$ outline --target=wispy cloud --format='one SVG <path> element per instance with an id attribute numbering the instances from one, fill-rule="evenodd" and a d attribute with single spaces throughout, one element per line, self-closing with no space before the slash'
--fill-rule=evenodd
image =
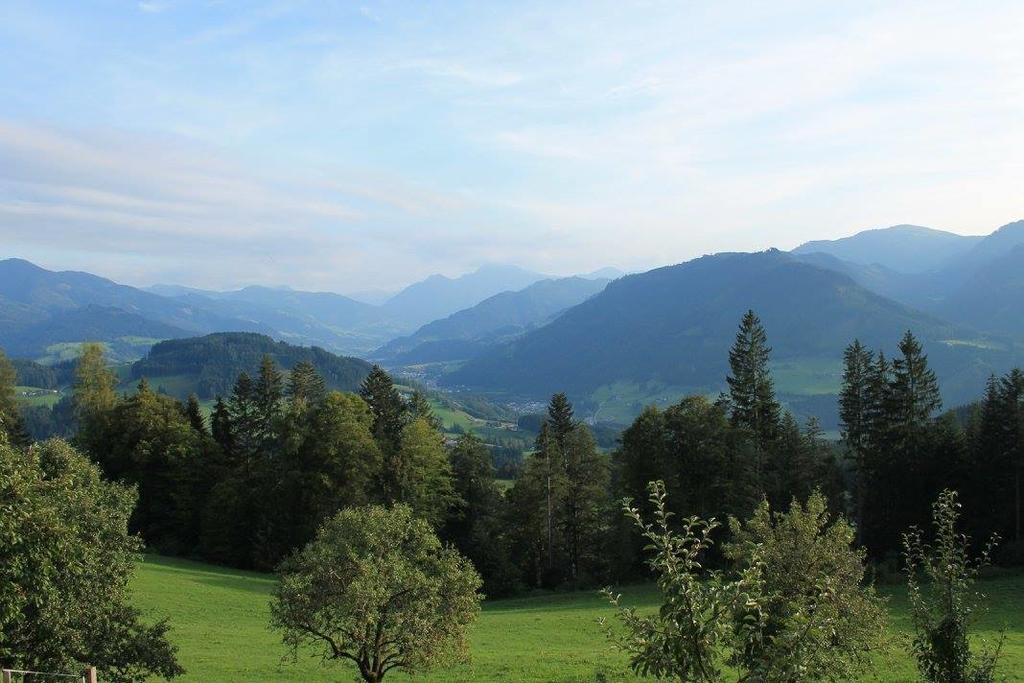
<path id="1" fill-rule="evenodd" d="M 511 261 L 553 273 L 589 270 L 610 263 L 636 269 L 716 250 L 786 246 L 867 227 L 908 221 L 979 233 L 1024 214 L 1019 189 L 1024 149 L 1024 6 L 1007 0 L 979 6 L 949 1 L 882 3 L 615 3 L 424 4 L 283 2 L 180 4 L 150 0 L 97 13 L 55 3 L 0 9 L 0 234 L 8 248 L 80 268 L 95 262 L 127 277 L 178 279 L 217 285 L 262 281 L 328 288 L 392 286 L 433 271 L 458 272 L 483 261 Z"/>

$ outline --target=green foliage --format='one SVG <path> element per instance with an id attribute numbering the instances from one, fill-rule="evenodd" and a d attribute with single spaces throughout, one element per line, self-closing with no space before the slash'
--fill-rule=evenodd
<path id="1" fill-rule="evenodd" d="M 729 389 L 730 418 L 734 425 L 745 427 L 753 433 L 760 448 L 765 449 L 775 437 L 779 428 L 781 409 L 775 397 L 773 383 L 768 366 L 771 349 L 767 344 L 767 337 L 760 320 L 752 310 L 748 310 L 741 320 L 734 344 L 729 353 L 730 375 L 726 378 Z"/>
<path id="2" fill-rule="evenodd" d="M 441 434 L 425 419 L 418 418 L 406 425 L 402 432 L 400 449 L 395 453 L 385 456 L 385 466 L 386 478 L 390 485 L 388 490 L 389 502 L 405 503 L 417 514 L 436 528 L 443 524 L 450 508 L 458 500 L 452 485 L 451 465 L 446 454 Z"/>
<path id="3" fill-rule="evenodd" d="M 359 359 L 336 355 L 317 347 L 304 347 L 276 341 L 265 335 L 250 333 L 232 332 L 182 339 L 171 339 L 155 344 L 145 357 L 132 365 L 131 373 L 136 380 L 143 377 L 184 376 L 189 380 L 178 397 L 184 399 L 188 392 L 194 392 L 202 399 L 211 399 L 218 395 L 227 395 L 241 372 L 256 376 L 264 357 L 269 355 L 277 365 L 287 370 L 293 370 L 303 363 L 312 366 L 324 381 L 327 388 L 353 392 L 370 370 L 369 364 Z"/>
<path id="4" fill-rule="evenodd" d="M 932 683 L 988 683 L 996 680 L 996 669 L 1003 638 L 996 644 L 972 651 L 969 634 L 979 615 L 984 597 L 973 588 L 980 569 L 989 564 L 991 552 L 999 538 L 993 536 L 978 558 L 970 558 L 970 539 L 957 530 L 961 506 L 954 491 L 944 490 L 933 505 L 934 542 L 925 543 L 921 530 L 914 528 L 904 535 L 904 557 L 910 606 L 915 633 L 912 643 L 912 650 L 923 678 Z"/>
<path id="5" fill-rule="evenodd" d="M 649 484 L 653 523 L 645 522 L 641 510 L 625 500 L 623 509 L 647 542 L 648 563 L 655 575 L 662 604 L 654 616 L 621 606 L 620 597 L 605 589 L 625 630 L 616 630 L 605 624 L 607 636 L 628 656 L 631 669 L 639 675 L 699 682 L 722 680 L 727 662 L 738 670 L 738 681 L 787 682 L 846 679 L 867 665 L 869 651 L 880 642 L 884 627 L 883 603 L 861 583 L 864 574 L 863 551 L 852 550 L 853 529 L 842 520 L 831 522 L 824 498 L 815 493 L 804 507 L 795 502 L 787 514 L 773 513 L 765 501 L 745 524 L 731 518 L 733 541 L 724 551 L 735 564 L 735 574 L 706 570 L 706 556 L 711 549 L 718 522 L 694 516 L 684 519 L 679 530 L 672 530 L 663 482 Z"/>
<path id="6" fill-rule="evenodd" d="M 402 432 L 406 422 L 408 408 L 401 396 L 395 388 L 391 376 L 375 364 L 360 387 L 359 393 L 369 406 L 373 414 L 373 432 L 382 448 L 387 451 L 395 451 L 401 446 Z"/>
<path id="7" fill-rule="evenodd" d="M 732 616 L 741 607 L 752 626 L 758 623 L 758 606 L 749 592 L 757 586 L 757 570 L 749 570 L 737 580 L 730 580 L 719 571 L 705 572 L 704 556 L 713 545 L 712 535 L 719 525 L 714 519 L 704 520 L 695 516 L 684 519 L 678 532 L 670 528 L 671 513 L 667 506 L 663 482 L 652 482 L 649 488 L 654 523 L 645 522 L 640 510 L 627 499 L 622 508 L 647 542 L 648 564 L 655 575 L 662 603 L 655 615 L 647 615 L 621 605 L 621 597 L 606 588 L 604 593 L 615 607 L 624 632 L 615 631 L 607 622 L 602 622 L 610 641 L 627 655 L 631 669 L 639 675 L 701 683 L 721 680 L 725 648 L 733 637 Z"/>
<path id="8" fill-rule="evenodd" d="M 848 680 L 868 666 L 870 655 L 882 641 L 885 625 L 884 605 L 871 588 L 864 586 L 865 550 L 853 548 L 854 530 L 844 519 L 831 519 L 827 501 L 820 493 L 813 493 L 804 506 L 794 499 L 787 513 L 774 512 L 765 500 L 746 523 L 730 517 L 731 541 L 725 548 L 725 554 L 742 571 L 753 571 L 758 577 L 755 590 L 757 609 L 741 608 L 736 617 L 750 620 L 733 624 L 743 639 L 734 646 L 732 662 L 747 673 L 746 680 L 788 682 L 822 680 Z"/>
<path id="9" fill-rule="evenodd" d="M 103 420 L 116 403 L 117 376 L 107 366 L 102 345 L 89 343 L 82 346 L 81 355 L 76 366 L 74 388 L 74 402 L 75 414 L 80 426 L 80 431 L 86 440 L 90 438 L 90 430 L 104 430 Z"/>
<path id="10" fill-rule="evenodd" d="M 519 573 L 510 556 L 510 549 L 507 530 L 504 525 L 506 518 L 506 502 L 496 481 L 491 455 L 486 445 L 475 435 L 463 434 L 449 452 L 452 470 L 454 491 L 458 501 L 451 510 L 441 536 L 450 541 L 469 559 L 481 574 L 485 592 L 489 597 L 513 594 L 519 587 Z"/>
<path id="11" fill-rule="evenodd" d="M 175 648 L 167 642 L 168 623 L 143 624 L 138 610 L 130 605 L 128 587 L 140 541 L 128 533 L 128 520 L 135 502 L 134 489 L 102 480 L 98 468 L 63 441 L 51 440 L 22 452 L 0 442 L 0 594 L 0 661 L 10 667 L 49 671 L 74 670 L 90 664 L 99 667 L 102 680 L 139 683 L 154 675 L 170 678 L 183 673 L 175 658 Z"/>
<path id="12" fill-rule="evenodd" d="M 603 572 L 607 562 L 605 550 L 610 475 L 607 457 L 598 452 L 590 431 L 585 425 L 572 421 L 572 407 L 563 395 L 554 395 L 549 410 L 549 419 L 543 423 L 532 454 L 527 458 L 521 474 L 508 494 L 510 535 L 513 545 L 513 555 L 519 558 L 525 578 L 533 585 L 555 586 L 567 582 L 576 585 L 588 582 Z"/>
<path id="13" fill-rule="evenodd" d="M 349 660 L 356 665 L 364 681 L 379 682 L 392 669 L 415 673 L 468 659 L 467 628 L 476 618 L 480 608 L 480 580 L 472 565 L 453 549 L 442 546 L 427 523 L 416 517 L 408 506 L 400 505 L 390 509 L 379 507 L 353 508 L 340 512 L 322 527 L 313 541 L 280 565 L 281 583 L 275 591 L 271 609 L 271 626 L 281 631 L 285 643 L 296 658 L 301 647 L 312 645 L 321 652 L 324 660 Z"/>

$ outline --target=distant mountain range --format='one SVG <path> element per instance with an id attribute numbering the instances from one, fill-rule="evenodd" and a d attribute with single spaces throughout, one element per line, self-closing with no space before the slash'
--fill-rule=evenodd
<path id="1" fill-rule="evenodd" d="M 540 280 L 518 291 L 508 291 L 496 294 L 473 306 L 457 312 L 445 318 L 428 323 L 411 335 L 395 339 L 375 351 L 371 356 L 396 364 L 410 364 L 468 359 L 479 355 L 496 344 L 516 337 L 545 324 L 562 312 L 604 289 L 610 279 L 586 279 L 582 277 Z"/>
<path id="2" fill-rule="evenodd" d="M 715 393 L 724 387 L 727 355 L 739 317 L 750 307 L 760 315 L 770 336 L 778 387 L 789 407 L 802 414 L 834 413 L 843 349 L 853 338 L 891 353 L 907 328 L 920 337 L 940 378 L 948 404 L 978 397 L 989 372 L 1001 372 L 1024 360 L 1024 220 L 982 237 L 966 237 L 909 224 L 862 232 L 844 239 L 808 242 L 791 252 L 723 253 L 624 277 L 609 269 L 578 277 L 554 278 L 512 266 L 489 265 L 459 277 L 432 276 L 374 304 L 339 294 L 254 286 L 226 293 L 165 284 L 141 290 L 85 273 L 49 271 L 15 258 L 0 262 L 0 344 L 10 355 L 54 361 L 71 355 L 80 341 L 105 341 L 116 360 L 140 359 L 157 341 L 231 331 L 264 334 L 253 348 L 284 341 L 292 345 L 319 346 L 331 352 L 374 358 L 392 368 L 407 368 L 443 386 L 538 400 L 555 391 L 568 390 L 585 416 L 624 421 L 650 401 L 666 402 L 689 392 Z M 199 342 L 161 343 L 139 367 L 174 385 L 173 375 L 153 365 L 170 354 L 183 364 Z M 205 386 L 222 388 L 228 380 L 211 369 L 220 363 L 236 370 L 229 355 L 183 375 L 210 379 Z M 216 335 L 201 343 L 204 354 L 216 345 Z"/>
<path id="3" fill-rule="evenodd" d="M 878 265 L 903 273 L 923 273 L 939 269 L 965 254 L 978 244 L 983 238 L 979 236 L 965 236 L 921 226 L 899 225 L 887 228 L 862 231 L 852 236 L 835 240 L 824 240 L 807 242 L 792 250 L 794 254 L 824 253 L 842 260 L 864 265 Z"/>
<path id="4" fill-rule="evenodd" d="M 499 292 L 518 290 L 545 277 L 516 267 L 488 266 L 455 279 L 436 275 L 406 288 L 381 305 L 372 305 L 337 294 L 255 286 L 223 292 L 172 285 L 156 285 L 145 290 L 123 285 L 88 273 L 50 271 L 20 259 L 0 260 L 0 346 L 13 356 L 55 360 L 83 341 L 105 341 L 116 361 L 138 358 L 157 340 L 224 331 L 252 331 L 297 344 L 320 346 L 341 353 L 364 355 L 395 337 L 413 332 L 424 323 L 471 306 Z"/>
<path id="5" fill-rule="evenodd" d="M 697 391 L 712 394 L 724 388 L 728 351 L 740 316 L 750 307 L 760 315 L 770 336 L 780 392 L 797 412 L 820 414 L 827 409 L 834 425 L 835 393 L 839 385 L 842 349 L 854 338 L 892 354 L 901 335 L 909 328 L 923 341 L 950 405 L 978 397 L 990 372 L 1001 372 L 1024 360 L 1024 221 L 1005 226 L 988 237 L 966 238 L 908 225 L 868 232 L 844 240 L 806 244 L 789 254 L 775 250 L 754 254 L 719 254 L 618 279 L 597 295 L 563 313 L 549 324 L 484 353 L 439 379 L 447 387 L 538 397 L 566 389 L 598 415 L 609 405 L 626 414 L 657 398 Z"/>

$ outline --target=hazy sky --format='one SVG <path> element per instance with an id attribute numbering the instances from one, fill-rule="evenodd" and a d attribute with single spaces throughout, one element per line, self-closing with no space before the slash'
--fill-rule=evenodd
<path id="1" fill-rule="evenodd" d="M 486 262 L 512 263 L 560 275 L 609 265 L 634 270 L 716 251 L 792 247 L 803 241 L 904 222 L 979 234 L 1024 216 L 1024 6 L 1022 2 L 649 2 L 235 2 L 2 0 L 0 9 L 0 256 L 23 256 L 48 267 L 85 269 L 137 285 L 162 281 L 217 287 L 259 283 L 344 291 L 401 285 L 435 271 L 454 275 Z"/>

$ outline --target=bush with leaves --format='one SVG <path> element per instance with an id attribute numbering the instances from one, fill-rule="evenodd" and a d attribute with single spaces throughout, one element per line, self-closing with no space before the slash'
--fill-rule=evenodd
<path id="1" fill-rule="evenodd" d="M 986 683 L 996 680 L 996 668 L 1002 642 L 982 646 L 981 652 L 972 651 L 969 636 L 970 628 L 980 613 L 984 596 L 974 588 L 979 571 L 990 563 L 990 555 L 999 538 L 994 535 L 977 558 L 971 558 L 969 537 L 956 531 L 961 508 L 955 491 L 944 490 L 933 505 L 934 543 L 924 542 L 921 530 L 913 528 L 903 537 L 905 566 L 910 606 L 915 633 L 911 648 L 923 678 L 932 683 Z"/>
<path id="2" fill-rule="evenodd" d="M 296 657 L 300 648 L 313 645 L 326 661 L 353 661 L 364 681 L 379 683 L 394 668 L 411 674 L 468 659 L 467 628 L 479 612 L 482 596 L 477 592 L 482 582 L 470 563 L 452 548 L 442 545 L 427 522 L 414 516 L 408 505 L 397 505 L 391 509 L 379 506 L 346 509 L 327 521 L 309 544 L 285 561 L 280 568 L 281 577 L 271 605 L 271 625 L 282 632 L 284 642 Z"/>
<path id="3" fill-rule="evenodd" d="M 655 522 L 645 523 L 639 509 L 627 498 L 623 503 L 623 511 L 634 523 L 647 543 L 645 550 L 652 554 L 647 563 L 656 576 L 663 603 L 655 615 L 643 615 L 633 608 L 622 607 L 620 596 L 605 588 L 604 593 L 616 608 L 618 618 L 625 630 L 620 632 L 601 620 L 611 642 L 628 656 L 631 670 L 637 675 L 676 679 L 687 682 L 720 681 L 726 644 L 734 638 L 733 615 L 741 609 L 757 622 L 759 607 L 750 591 L 758 584 L 758 570 L 749 570 L 733 581 L 718 571 L 704 572 L 703 556 L 713 546 L 712 533 L 721 525 L 714 519 L 704 520 L 695 516 L 684 519 L 679 532 L 671 530 L 670 521 L 673 516 L 667 509 L 667 498 L 663 482 L 657 481 L 648 485 Z"/>
<path id="4" fill-rule="evenodd" d="M 0 563 L 0 661 L 6 666 L 35 670 L 74 671 L 88 665 L 97 666 L 102 680 L 123 683 L 147 681 L 154 675 L 171 678 L 184 672 L 175 659 L 175 648 L 167 642 L 168 623 L 143 624 L 138 610 L 131 605 L 128 584 L 138 556 L 141 540 L 128 533 L 128 521 L 137 499 L 133 488 L 102 480 L 99 469 L 65 442 L 53 439 L 22 452 L 0 441 Z"/>
<path id="5" fill-rule="evenodd" d="M 772 511 L 767 500 L 761 503 L 746 523 L 730 518 L 732 541 L 723 550 L 741 571 L 754 570 L 759 575 L 756 586 L 757 608 L 750 621 L 735 625 L 743 639 L 736 642 L 732 662 L 748 673 L 747 680 L 768 681 L 848 680 L 869 665 L 869 652 L 882 643 L 885 626 L 884 604 L 871 587 L 864 585 L 865 550 L 853 548 L 855 530 L 842 518 L 832 520 L 824 495 L 813 493 L 804 506 L 794 499 L 786 513 Z M 742 609 L 736 616 L 746 616 Z"/>
<path id="6" fill-rule="evenodd" d="M 737 681 L 789 682 L 846 679 L 867 664 L 867 655 L 880 640 L 884 630 L 884 611 L 873 591 L 860 584 L 864 574 L 863 552 L 852 548 L 853 528 L 843 520 L 831 521 L 824 496 L 815 493 L 804 507 L 795 503 L 787 514 L 773 513 L 765 501 L 746 524 L 732 520 L 734 540 L 724 551 L 735 563 L 735 574 L 705 570 L 703 557 L 713 545 L 712 535 L 720 525 L 713 519 L 686 518 L 677 532 L 671 528 L 663 482 L 649 484 L 654 523 L 645 523 L 639 510 L 626 500 L 623 508 L 647 542 L 648 564 L 656 575 L 663 603 L 656 614 L 646 615 L 621 605 L 620 597 L 605 589 L 625 630 L 604 627 L 611 641 L 628 655 L 631 669 L 638 675 L 692 682 L 720 681 L 727 664 L 738 670 Z"/>

